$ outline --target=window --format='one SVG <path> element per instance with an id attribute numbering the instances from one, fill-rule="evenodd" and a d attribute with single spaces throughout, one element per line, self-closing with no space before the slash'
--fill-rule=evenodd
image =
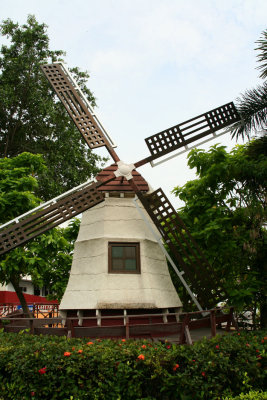
<path id="1" fill-rule="evenodd" d="M 140 273 L 140 247 L 139 243 L 109 243 L 108 256 L 108 268 L 110 273 Z"/>

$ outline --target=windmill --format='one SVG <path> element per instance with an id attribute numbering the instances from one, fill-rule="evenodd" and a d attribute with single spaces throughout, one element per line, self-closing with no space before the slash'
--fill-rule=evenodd
<path id="1" fill-rule="evenodd" d="M 163 251 L 199 309 L 208 308 L 226 297 L 225 292 L 201 250 L 162 190 L 158 189 L 153 191 L 136 169 L 148 163 L 153 166 L 190 149 L 193 143 L 201 144 L 220 135 L 219 131 L 240 119 L 233 102 L 224 105 L 144 139 L 151 155 L 134 163 L 126 163 L 121 160 L 115 150 L 115 146 L 66 67 L 60 63 L 42 65 L 42 70 L 87 144 L 92 149 L 104 146 L 113 160 L 113 164 L 101 171 L 95 181 L 87 182 L 28 212 L 1 226 L 0 254 L 4 254 L 41 234 L 81 213 L 84 213 L 79 234 L 74 253 L 74 260 L 68 285 L 61 303 L 61 309 L 65 316 L 75 313 L 82 319 L 86 311 L 88 316 L 119 310 L 124 313 L 152 309 L 172 309 L 177 311 L 182 305 L 171 282 L 165 258 L 159 250 Z M 85 260 L 97 260 L 94 272 L 91 264 L 89 277 Z M 98 280 L 95 275 L 101 272 L 102 267 L 106 279 Z M 169 249 L 167 253 L 159 238 L 158 232 Z M 161 265 L 161 276 L 157 277 L 157 263 Z M 154 266 L 149 261 L 153 252 Z M 98 302 L 94 301 L 97 290 Z M 130 236 L 123 233 L 128 229 Z M 163 291 L 159 286 L 162 280 Z M 161 295 L 165 290 L 165 297 Z"/>

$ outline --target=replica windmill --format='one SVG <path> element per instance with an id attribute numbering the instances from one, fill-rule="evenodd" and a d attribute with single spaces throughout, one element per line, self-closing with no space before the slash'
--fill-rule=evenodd
<path id="1" fill-rule="evenodd" d="M 156 166 L 155 161 L 164 157 L 164 161 L 172 157 L 175 151 L 183 152 L 190 149 L 189 145 L 195 142 L 201 144 L 218 136 L 217 132 L 241 119 L 233 103 L 229 103 L 158 133 L 145 139 L 151 155 L 130 165 L 122 161 L 114 150 L 115 146 L 66 67 L 60 63 L 42 65 L 42 70 L 89 147 L 92 149 L 104 146 L 113 160 L 113 164 L 101 171 L 93 182 L 87 182 L 60 196 L 1 226 L 0 255 L 5 253 L 83 212 L 79 235 L 75 246 L 73 263 L 67 288 L 60 306 L 64 316 L 90 316 L 107 315 L 116 313 L 124 315 L 136 313 L 175 311 L 181 307 L 181 303 L 169 276 L 165 254 L 199 309 L 211 307 L 225 297 L 225 292 L 205 257 L 193 238 L 161 189 L 153 191 L 136 169 L 147 163 Z M 159 238 L 158 232 L 168 247 L 171 256 L 167 253 Z M 185 279 L 190 283 L 190 287 L 186 284 Z"/>

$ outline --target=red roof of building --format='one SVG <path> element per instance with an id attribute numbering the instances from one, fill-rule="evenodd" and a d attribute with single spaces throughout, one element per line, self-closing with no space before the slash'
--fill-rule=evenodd
<path id="1" fill-rule="evenodd" d="M 128 181 L 123 177 L 118 177 L 100 187 L 99 190 L 106 192 L 116 191 L 117 192 L 133 192 L 132 188 Z M 149 189 L 148 184 L 145 180 L 140 173 L 133 169 L 132 173 L 134 182 L 138 189 L 146 193 Z M 99 181 L 103 181 L 107 179 L 113 172 L 117 170 L 118 166 L 115 164 L 113 164 L 108 167 L 102 170 L 95 178 Z"/>
<path id="2" fill-rule="evenodd" d="M 0 304 L 11 304 L 18 305 L 21 303 L 20 302 L 15 292 L 9 291 L 0 291 Z M 27 304 L 58 304 L 58 300 L 47 300 L 45 297 L 27 294 L 24 294 Z"/>

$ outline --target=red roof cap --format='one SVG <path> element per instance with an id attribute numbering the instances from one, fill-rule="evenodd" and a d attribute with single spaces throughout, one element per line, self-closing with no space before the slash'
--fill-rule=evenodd
<path id="1" fill-rule="evenodd" d="M 114 178 L 112 181 L 107 183 L 102 186 L 100 186 L 99 190 L 105 192 L 134 192 L 128 181 L 123 177 Z M 148 184 L 141 175 L 140 173 L 133 169 L 132 173 L 134 182 L 140 191 L 147 192 L 149 189 Z M 99 181 L 103 181 L 109 177 L 113 173 L 117 170 L 118 166 L 116 164 L 112 164 L 106 168 L 101 171 L 95 178 Z"/>

